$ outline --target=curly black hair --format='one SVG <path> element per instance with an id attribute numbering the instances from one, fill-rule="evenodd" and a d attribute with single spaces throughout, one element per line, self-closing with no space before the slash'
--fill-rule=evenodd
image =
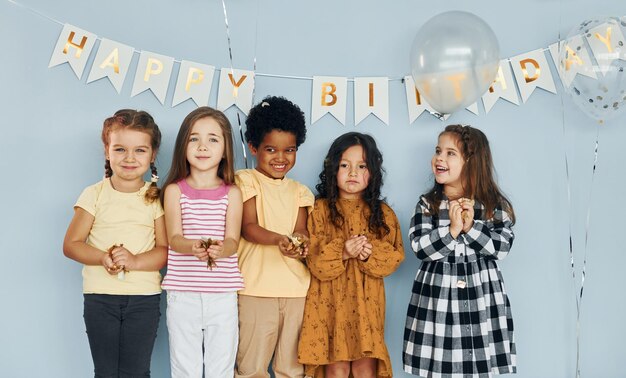
<path id="1" fill-rule="evenodd" d="M 273 96 L 267 96 L 259 103 L 252 108 L 246 121 L 245 140 L 255 148 L 258 148 L 266 134 L 274 130 L 279 130 L 292 133 L 296 136 L 296 147 L 298 147 L 305 141 L 306 135 L 305 117 L 303 112 L 297 105 L 283 97 Z"/>
<path id="2" fill-rule="evenodd" d="M 381 195 L 381 189 L 383 182 L 384 168 L 382 167 L 383 159 L 382 154 L 378 148 L 373 137 L 369 135 L 356 132 L 349 132 L 340 136 L 333 142 L 323 163 L 323 169 L 319 176 L 320 182 L 315 186 L 318 193 L 317 198 L 327 198 L 331 221 L 336 227 L 341 227 L 344 222 L 344 217 L 336 206 L 339 198 L 339 193 L 337 179 L 337 174 L 343 153 L 349 148 L 356 145 L 362 146 L 370 176 L 369 182 L 363 193 L 362 198 L 370 208 L 370 215 L 368 221 L 368 227 L 371 232 L 381 237 L 389 233 L 390 229 L 385 220 L 381 205 L 385 202 Z"/>

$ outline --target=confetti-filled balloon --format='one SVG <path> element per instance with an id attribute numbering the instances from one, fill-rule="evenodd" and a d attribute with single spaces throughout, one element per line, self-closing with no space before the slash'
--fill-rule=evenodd
<path id="1" fill-rule="evenodd" d="M 413 79 L 419 92 L 434 109 L 443 114 L 449 114 L 469 106 L 485 93 L 495 78 L 499 64 L 499 45 L 495 34 L 486 22 L 472 13 L 461 11 L 449 11 L 435 16 L 426 22 L 418 31 L 412 45 L 410 60 Z"/>
<path id="2" fill-rule="evenodd" d="M 594 119 L 603 122 L 621 115 L 626 109 L 626 51 L 624 35 L 626 30 L 626 18 L 610 17 L 584 21 L 570 32 L 564 41 L 560 42 L 559 57 L 559 71 L 565 89 L 579 108 Z"/>

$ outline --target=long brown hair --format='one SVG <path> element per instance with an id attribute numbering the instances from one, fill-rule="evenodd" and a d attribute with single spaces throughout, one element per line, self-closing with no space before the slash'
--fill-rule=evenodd
<path id="1" fill-rule="evenodd" d="M 122 109 L 117 111 L 114 115 L 104 120 L 101 138 L 106 152 L 110 143 L 110 134 L 115 131 L 122 129 L 128 129 L 142 132 L 150 135 L 151 147 L 155 156 L 158 152 L 161 141 L 161 133 L 152 116 L 148 112 L 129 109 Z M 161 194 L 156 182 L 152 182 L 148 190 L 146 191 L 144 199 L 149 203 L 156 201 Z M 105 177 L 110 178 L 113 174 L 109 160 L 105 158 Z M 154 177 L 158 177 L 156 165 L 152 161 L 150 165 L 151 172 Z"/>
<path id="2" fill-rule="evenodd" d="M 320 182 L 315 186 L 318 193 L 317 198 L 327 198 L 331 221 L 338 228 L 342 227 L 345 221 L 344 215 L 338 209 L 339 192 L 337 180 L 337 174 L 343 153 L 349 148 L 358 145 L 362 147 L 370 177 L 369 182 L 362 194 L 362 198 L 371 210 L 368 221 L 368 229 L 373 233 L 381 237 L 389 234 L 390 229 L 385 221 L 382 208 L 384 201 L 381 197 L 381 188 L 383 184 L 384 170 L 382 166 L 383 157 L 372 136 L 356 132 L 349 132 L 338 137 L 331 145 L 323 163 L 323 169 L 319 176 Z"/>
<path id="3" fill-rule="evenodd" d="M 438 136 L 447 134 L 455 138 L 464 162 L 461 174 L 465 197 L 471 198 L 482 204 L 485 208 L 484 220 L 493 217 L 495 208 L 500 207 L 508 213 L 513 223 L 515 222 L 515 216 L 511 203 L 501 191 L 496 183 L 492 156 L 488 140 L 483 132 L 470 126 L 456 125 L 449 125 Z M 432 206 L 431 212 L 438 214 L 439 207 L 443 197 L 443 185 L 435 182 L 434 186 L 424 196 Z"/>
<path id="4" fill-rule="evenodd" d="M 186 156 L 187 147 L 189 143 L 189 139 L 193 126 L 198 120 L 209 117 L 215 120 L 219 125 L 224 137 L 224 156 L 219 164 L 217 175 L 228 185 L 234 184 L 234 153 L 232 131 L 231 125 L 227 117 L 221 111 L 205 106 L 196 109 L 187 115 L 181 125 L 176 140 L 170 170 L 163 186 L 165 188 L 170 184 L 186 178 L 190 173 L 190 166 Z M 163 202 L 163 193 L 160 200 Z"/>

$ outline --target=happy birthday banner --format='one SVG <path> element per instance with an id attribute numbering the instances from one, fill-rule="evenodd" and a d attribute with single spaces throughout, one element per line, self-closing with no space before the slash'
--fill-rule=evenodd
<path id="1" fill-rule="evenodd" d="M 526 103 L 537 87 L 556 94 L 555 83 L 544 52 L 548 49 L 556 67 L 564 67 L 557 70 L 564 85 L 568 87 L 578 73 L 594 78 L 606 72 L 587 72 L 581 69 L 593 59 L 607 67 L 615 59 L 626 60 L 626 51 L 615 54 L 612 46 L 623 46 L 625 40 L 621 28 L 613 28 L 608 24 L 602 24 L 583 36 L 579 36 L 578 44 L 583 45 L 583 37 L 591 48 L 591 55 L 584 49 L 575 52 L 566 44 L 567 54 L 563 57 L 558 56 L 564 41 L 550 45 L 547 49 L 537 49 L 501 61 L 497 75 L 492 85 L 482 96 L 485 112 L 489 113 L 500 98 L 518 106 L 520 92 L 522 103 Z M 173 94 L 172 107 L 190 99 L 198 106 L 208 106 L 211 89 L 216 68 L 212 65 L 184 60 L 179 61 L 171 57 L 148 51 L 138 51 L 139 58 L 134 74 L 131 98 L 148 90 L 164 105 L 175 63 L 178 63 L 177 79 Z M 389 126 L 389 77 L 359 77 L 313 76 L 311 123 L 315 123 L 328 112 L 342 124 L 346 124 L 348 81 L 354 81 L 354 123 L 358 124 L 371 114 Z M 87 84 L 106 77 L 119 94 L 128 74 L 135 49 L 122 43 L 101 37 L 87 80 Z M 69 64 L 79 80 L 83 77 L 89 57 L 96 48 L 97 35 L 69 24 L 65 24 L 55 45 L 49 64 L 49 68 L 65 63 Z M 256 72 L 229 68 L 220 68 L 217 108 L 223 111 L 234 105 L 247 115 L 252 106 Z M 416 88 L 412 76 L 403 77 L 405 86 L 410 124 L 425 112 L 436 116 L 440 116 L 425 100 Z M 478 115 L 478 104 L 474 103 L 466 109 Z"/>

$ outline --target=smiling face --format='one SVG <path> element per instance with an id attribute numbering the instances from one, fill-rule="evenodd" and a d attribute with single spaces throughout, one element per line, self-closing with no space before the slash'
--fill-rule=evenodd
<path id="1" fill-rule="evenodd" d="M 197 120 L 193 125 L 187 142 L 186 155 L 191 171 L 202 171 L 217 170 L 220 163 L 224 156 L 225 140 L 220 125 L 212 117 L 207 117 Z"/>
<path id="2" fill-rule="evenodd" d="M 367 165 L 362 145 L 354 145 L 345 150 L 341 157 L 337 174 L 337 183 L 339 190 L 339 197 L 347 199 L 356 199 L 361 198 L 363 192 L 367 187 L 369 183 L 370 175 Z"/>
<path id="3" fill-rule="evenodd" d="M 257 162 L 256 170 L 270 178 L 276 179 L 280 179 L 284 178 L 287 172 L 295 165 L 297 148 L 296 143 L 296 137 L 294 133 L 274 129 L 266 134 L 257 149 L 250 144 L 249 145 L 252 155 L 256 157 Z"/>
<path id="4" fill-rule="evenodd" d="M 453 192 L 462 195 L 463 191 L 463 182 L 461 174 L 464 166 L 464 159 L 459 148 L 456 137 L 449 133 L 445 133 L 439 136 L 438 143 L 433 157 L 431 163 L 436 182 L 444 186 L 444 191 L 449 198 Z"/>
<path id="5" fill-rule="evenodd" d="M 105 153 L 106 159 L 110 160 L 110 165 L 113 172 L 112 179 L 116 188 L 123 188 L 143 185 L 143 175 L 147 172 L 150 167 L 150 163 L 153 162 L 156 153 L 151 146 L 151 137 L 147 133 L 127 128 L 119 128 L 111 131 Z"/>

